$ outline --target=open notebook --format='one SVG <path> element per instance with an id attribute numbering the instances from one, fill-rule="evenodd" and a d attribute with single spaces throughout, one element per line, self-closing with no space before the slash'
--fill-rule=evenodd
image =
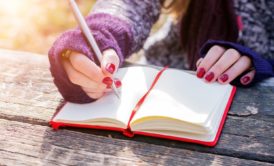
<path id="1" fill-rule="evenodd" d="M 126 135 L 131 137 L 136 134 L 158 137 L 196 143 L 211 146 L 216 144 L 223 126 L 228 111 L 235 93 L 236 88 L 230 85 L 221 85 L 217 83 L 209 84 L 193 75 L 181 70 L 173 69 L 163 69 L 160 71 L 154 68 L 137 66 L 137 67 L 120 68 L 116 76 L 122 80 L 122 87 L 118 90 L 122 98 L 118 99 L 113 92 L 107 94 L 98 100 L 88 104 L 79 104 L 67 103 L 55 114 L 50 123 L 53 128 L 57 129 L 61 126 L 81 127 L 121 131 Z"/>

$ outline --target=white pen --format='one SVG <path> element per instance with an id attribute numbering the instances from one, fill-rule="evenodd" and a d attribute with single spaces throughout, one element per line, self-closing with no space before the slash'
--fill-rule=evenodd
<path id="1" fill-rule="evenodd" d="M 88 26 L 78 7 L 78 6 L 75 1 L 76 0 L 69 0 L 70 5 L 72 9 L 74 15 L 83 33 L 88 41 L 94 52 L 96 56 L 99 61 L 100 65 L 101 63 L 102 57 L 103 57 L 101 52 L 96 42 L 96 41 L 93 36 L 91 30 Z M 113 83 L 111 87 L 118 98 L 120 98 L 120 97 L 114 82 Z"/>

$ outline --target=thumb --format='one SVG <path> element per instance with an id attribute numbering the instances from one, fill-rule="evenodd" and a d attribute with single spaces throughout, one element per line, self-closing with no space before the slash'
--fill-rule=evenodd
<path id="1" fill-rule="evenodd" d="M 101 62 L 101 68 L 103 72 L 106 76 L 112 76 L 117 70 L 119 66 L 120 61 L 118 56 L 116 52 L 112 49 L 108 49 L 103 52 L 103 58 Z"/>

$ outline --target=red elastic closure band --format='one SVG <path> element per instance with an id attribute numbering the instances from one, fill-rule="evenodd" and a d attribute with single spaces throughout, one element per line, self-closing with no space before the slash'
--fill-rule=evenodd
<path id="1" fill-rule="evenodd" d="M 131 138 L 134 137 L 134 133 L 129 129 L 131 128 L 127 128 L 127 129 L 123 131 L 123 135 L 124 135 Z"/>
<path id="2" fill-rule="evenodd" d="M 146 98 L 149 94 L 158 81 L 163 72 L 169 67 L 167 66 L 165 67 L 159 71 L 155 78 L 154 78 L 153 82 L 150 87 L 149 89 L 144 95 L 137 103 L 132 111 L 132 112 L 127 125 L 127 129 L 125 130 L 123 134 L 126 136 L 131 137 L 135 136 L 134 135 L 133 132 L 132 132 L 130 127 L 130 123 L 136 113 L 140 108 L 144 102 Z"/>
<path id="3" fill-rule="evenodd" d="M 51 127 L 55 130 L 57 130 L 62 126 L 60 124 L 52 121 L 50 123 Z"/>

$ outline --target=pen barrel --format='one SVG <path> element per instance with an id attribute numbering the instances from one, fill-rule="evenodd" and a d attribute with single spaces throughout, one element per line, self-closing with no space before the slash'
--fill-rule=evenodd
<path id="1" fill-rule="evenodd" d="M 92 48 L 94 52 L 96 57 L 100 64 L 101 64 L 102 58 L 103 57 L 101 52 L 92 33 L 92 32 L 81 13 L 75 1 L 73 0 L 69 0 L 69 4 L 70 4 L 73 11 L 73 13 L 82 31 L 83 34 L 84 32 L 84 35 Z"/>
<path id="2" fill-rule="evenodd" d="M 92 48 L 95 54 L 94 58 L 98 60 L 98 64 L 100 65 L 103 57 L 101 52 L 99 48 L 93 35 L 92 36 L 92 32 L 81 13 L 80 10 L 77 5 L 75 1 L 76 0 L 68 0 L 71 7 L 73 11 L 73 13 L 82 31 L 82 32 L 86 38 L 88 42 Z M 114 83 L 112 85 L 112 90 L 113 88 L 114 92 L 117 96 L 119 99 L 119 95 Z"/>

